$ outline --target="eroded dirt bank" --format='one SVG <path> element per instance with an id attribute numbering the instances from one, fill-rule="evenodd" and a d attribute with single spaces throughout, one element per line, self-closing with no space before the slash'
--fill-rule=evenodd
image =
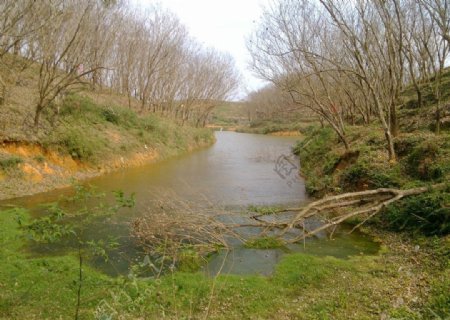
<path id="1" fill-rule="evenodd" d="M 141 149 L 126 156 L 121 155 L 117 156 L 112 155 L 98 163 L 86 163 L 73 158 L 72 156 L 48 149 L 36 144 L 25 142 L 3 142 L 0 146 L 0 162 L 2 167 L 0 171 L 0 200 L 9 199 L 48 191 L 69 186 L 75 181 L 79 181 L 108 173 L 125 168 L 141 166 L 147 164 L 157 162 L 167 158 L 163 150 L 148 147 L 144 145 Z M 205 147 L 212 143 L 200 142 L 192 145 L 188 146 L 187 150 L 181 150 L 177 153 L 190 152 L 200 148 Z"/>

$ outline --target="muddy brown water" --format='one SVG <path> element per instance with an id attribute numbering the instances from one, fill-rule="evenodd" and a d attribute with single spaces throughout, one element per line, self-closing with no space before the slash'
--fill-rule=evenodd
<path id="1" fill-rule="evenodd" d="M 88 238 L 99 239 L 114 236 L 120 244 L 119 250 L 110 251 L 110 260 L 106 263 L 99 259 L 92 261 L 93 265 L 111 275 L 128 273 L 131 264 L 143 262 L 144 256 L 130 237 L 130 223 L 134 218 L 145 214 L 155 206 L 175 198 L 179 201 L 185 201 L 200 208 L 218 207 L 233 210 L 244 210 L 250 205 L 298 206 L 308 201 L 303 179 L 298 176 L 299 162 L 291 150 L 298 138 L 260 135 L 229 132 L 216 132 L 217 143 L 208 148 L 153 164 L 124 170 L 89 180 L 89 184 L 108 194 L 116 190 L 124 190 L 127 194 L 136 193 L 136 208 L 96 222 L 89 226 L 86 233 Z M 306 245 L 293 245 L 284 250 L 278 249 L 261 250 L 244 248 L 241 244 L 236 244 L 232 252 L 222 252 L 212 257 L 204 271 L 213 275 L 220 269 L 223 273 L 244 274 L 259 274 L 268 275 L 272 273 L 276 265 L 287 252 L 303 252 L 316 255 L 328 255 L 342 258 L 362 254 L 375 254 L 379 246 L 365 235 L 360 233 L 347 234 L 345 225 L 337 232 L 332 241 L 325 236 L 309 240 Z M 40 204 L 55 201 L 62 196 L 71 192 L 69 188 L 7 201 L 1 204 L 12 204 L 34 209 L 39 208 Z M 56 246 L 46 246 L 40 245 L 31 247 L 32 254 L 58 254 L 67 249 L 64 245 Z"/>

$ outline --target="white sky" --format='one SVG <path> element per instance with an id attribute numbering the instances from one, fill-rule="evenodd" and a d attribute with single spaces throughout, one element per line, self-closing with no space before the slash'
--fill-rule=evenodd
<path id="1" fill-rule="evenodd" d="M 254 21 L 258 21 L 262 11 L 262 6 L 268 3 L 270 0 L 134 0 L 144 6 L 157 3 L 175 13 L 189 30 L 190 34 L 206 46 L 214 47 L 219 50 L 228 52 L 235 58 L 237 66 L 243 76 L 243 84 L 239 91 L 239 98 L 244 98 L 246 93 L 260 88 L 264 85 L 263 81 L 256 78 L 248 68 L 248 62 L 250 58 L 246 48 L 245 40 L 256 26 Z"/>

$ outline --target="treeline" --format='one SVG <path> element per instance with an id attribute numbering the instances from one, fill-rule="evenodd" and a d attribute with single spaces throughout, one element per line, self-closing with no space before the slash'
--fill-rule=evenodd
<path id="1" fill-rule="evenodd" d="M 92 91 L 107 87 L 128 97 L 130 108 L 132 99 L 139 99 L 141 112 L 155 112 L 177 119 L 181 124 L 188 123 L 198 126 L 203 126 L 216 103 L 230 97 L 238 85 L 239 75 L 231 56 L 203 46 L 192 38 L 176 16 L 158 6 L 146 9 L 136 8 L 120 1 L 108 0 L 5 0 L 0 2 L 0 66 L 7 70 L 11 64 L 20 64 L 20 71 L 35 65 L 39 67 L 34 119 L 34 126 L 38 129 L 43 110 L 57 109 L 59 102 L 72 87 L 87 83 Z M 0 80 L 3 93 L 0 102 L 5 103 L 7 87 L 6 80 Z"/>
<path id="2" fill-rule="evenodd" d="M 291 99 L 286 108 L 294 106 L 312 111 L 331 126 L 348 150 L 350 146 L 346 134 L 346 125 L 356 123 L 365 124 L 378 123 L 384 131 L 390 159 L 395 159 L 394 137 L 399 134 L 397 110 L 403 103 L 400 95 L 406 86 L 413 85 L 420 109 L 424 103 L 424 87 L 432 92 L 435 101 L 436 133 L 440 131 L 442 103 L 442 80 L 450 47 L 450 2 L 446 0 L 357 0 L 353 1 L 337 0 L 277 0 L 265 10 L 257 29 L 248 41 L 248 47 L 252 56 L 252 68 L 262 78 L 273 84 L 250 97 L 250 103 L 278 88 L 279 101 L 284 101 L 286 93 Z M 274 108 L 281 108 L 275 103 Z"/>

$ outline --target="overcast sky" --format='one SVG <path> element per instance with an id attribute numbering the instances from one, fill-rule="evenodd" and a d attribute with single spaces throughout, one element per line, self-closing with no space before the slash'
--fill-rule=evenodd
<path id="1" fill-rule="evenodd" d="M 243 86 L 240 91 L 240 98 L 243 98 L 247 92 L 260 88 L 265 84 L 254 76 L 248 69 L 248 61 L 250 58 L 245 45 L 245 40 L 255 27 L 255 23 L 262 13 L 262 6 L 270 1 L 268 0 L 134 0 L 144 6 L 159 3 L 165 8 L 169 9 L 177 15 L 185 26 L 189 29 L 191 35 L 206 46 L 211 46 L 222 51 L 228 51 L 235 59 L 238 67 L 243 75 L 244 81 Z"/>

